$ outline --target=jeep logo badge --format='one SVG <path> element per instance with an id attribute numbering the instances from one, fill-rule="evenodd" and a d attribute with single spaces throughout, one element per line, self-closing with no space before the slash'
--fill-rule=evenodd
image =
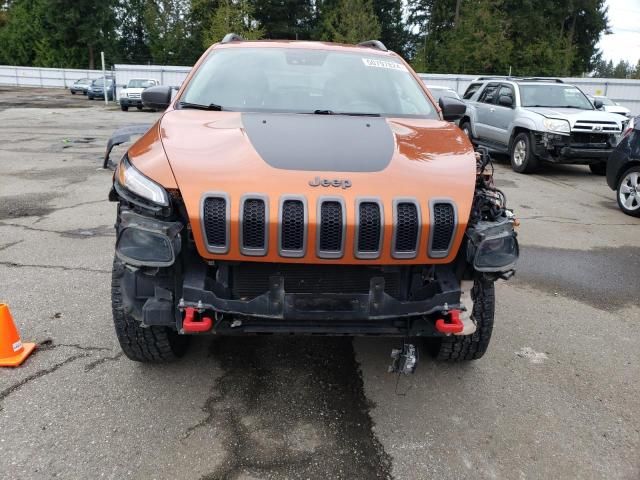
<path id="1" fill-rule="evenodd" d="M 316 187 L 320 186 L 327 187 L 333 187 L 345 189 L 350 188 L 352 185 L 351 181 L 347 179 L 325 179 L 327 178 L 322 179 L 319 177 L 314 177 L 316 178 L 308 182 L 311 187 Z"/>

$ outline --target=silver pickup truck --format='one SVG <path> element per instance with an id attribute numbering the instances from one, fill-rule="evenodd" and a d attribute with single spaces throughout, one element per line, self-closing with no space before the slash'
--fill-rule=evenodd
<path id="1" fill-rule="evenodd" d="M 558 79 L 495 77 L 480 77 L 469 85 L 463 97 L 467 105 L 467 113 L 460 122 L 460 126 L 475 144 L 486 146 L 492 151 L 510 155 L 512 170 L 522 173 L 534 172 L 542 161 L 557 163 L 588 164 L 594 174 L 605 175 L 607 157 L 618 143 L 623 129 L 628 120 L 621 115 L 597 110 L 581 90 Z"/>

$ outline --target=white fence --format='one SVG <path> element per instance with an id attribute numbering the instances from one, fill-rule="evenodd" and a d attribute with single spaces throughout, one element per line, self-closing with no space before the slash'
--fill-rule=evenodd
<path id="1" fill-rule="evenodd" d="M 77 80 L 84 78 L 96 79 L 102 77 L 102 72 L 97 70 L 67 69 L 55 68 L 22 67 L 6 66 L 0 65 L 0 85 L 38 87 L 58 87 L 67 88 Z"/>
<path id="2" fill-rule="evenodd" d="M 76 80 L 82 78 L 101 78 L 102 71 L 91 70 L 0 66 L 0 85 L 67 88 Z M 640 115 L 640 80 L 588 78 L 563 78 L 565 82 L 579 86 L 584 92 L 593 95 L 604 95 L 630 109 L 634 115 Z M 128 65 L 116 64 L 113 69 L 118 87 L 125 85 L 131 78 L 153 78 L 159 80 L 161 84 L 175 86 L 179 86 L 184 80 L 192 67 L 182 66 Z M 469 83 L 478 76 L 475 75 L 433 74 L 419 74 L 427 84 L 449 86 L 462 95 Z"/>

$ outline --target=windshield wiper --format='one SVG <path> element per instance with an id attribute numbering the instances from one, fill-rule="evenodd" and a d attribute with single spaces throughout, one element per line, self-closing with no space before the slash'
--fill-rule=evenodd
<path id="1" fill-rule="evenodd" d="M 331 110 L 326 110 L 318 109 L 314 110 L 313 114 L 320 115 L 332 115 L 355 116 L 362 116 L 378 117 L 382 116 L 378 113 L 353 112 L 335 112 Z"/>
<path id="2" fill-rule="evenodd" d="M 180 108 L 195 109 L 213 111 L 222 111 L 223 107 L 219 105 L 212 103 L 208 105 L 200 104 L 185 102 L 179 102 Z"/>

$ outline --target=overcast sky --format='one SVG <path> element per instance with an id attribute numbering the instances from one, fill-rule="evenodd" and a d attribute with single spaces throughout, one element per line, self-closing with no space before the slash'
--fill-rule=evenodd
<path id="1" fill-rule="evenodd" d="M 609 21 L 612 34 L 608 35 L 603 35 L 598 46 L 602 50 L 604 59 L 609 60 L 613 60 L 615 64 L 620 60 L 627 60 L 634 66 L 640 57 L 640 0 L 607 0 Z"/>

